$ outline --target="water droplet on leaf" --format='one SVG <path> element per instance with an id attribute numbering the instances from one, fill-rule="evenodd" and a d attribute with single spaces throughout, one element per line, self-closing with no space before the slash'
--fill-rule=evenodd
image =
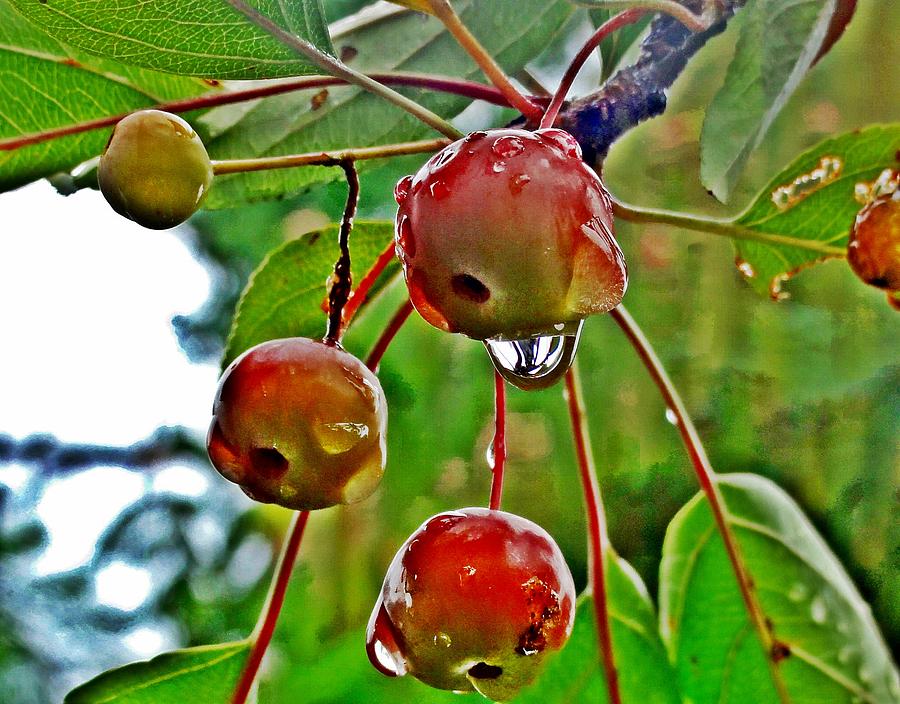
<path id="1" fill-rule="evenodd" d="M 810 616 L 813 622 L 820 625 L 825 623 L 827 619 L 827 609 L 825 601 L 821 596 L 817 596 L 812 601 L 810 605 Z"/>

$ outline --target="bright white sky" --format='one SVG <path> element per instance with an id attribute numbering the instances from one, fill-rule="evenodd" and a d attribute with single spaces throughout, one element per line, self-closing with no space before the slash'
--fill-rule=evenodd
<path id="1" fill-rule="evenodd" d="M 218 372 L 213 365 L 190 365 L 180 350 L 169 321 L 174 314 L 191 312 L 203 303 L 209 292 L 209 277 L 174 233 L 147 230 L 115 214 L 98 193 L 85 191 L 64 199 L 43 181 L 10 193 L 0 194 L 0 416 L 0 431 L 20 438 L 35 432 L 50 432 L 64 441 L 125 445 L 146 437 L 161 424 L 178 424 L 204 431 L 208 421 Z"/>

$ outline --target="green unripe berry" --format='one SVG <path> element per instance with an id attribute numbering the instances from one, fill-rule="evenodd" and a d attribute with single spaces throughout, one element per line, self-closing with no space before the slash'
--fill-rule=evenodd
<path id="1" fill-rule="evenodd" d="M 167 229 L 184 222 L 198 209 L 212 183 L 213 173 L 209 156 L 200 138 L 187 122 L 176 115 L 157 110 L 142 110 L 123 118 L 116 126 L 100 160 L 98 175 L 100 190 L 115 211 L 145 227 L 153 229 Z"/>

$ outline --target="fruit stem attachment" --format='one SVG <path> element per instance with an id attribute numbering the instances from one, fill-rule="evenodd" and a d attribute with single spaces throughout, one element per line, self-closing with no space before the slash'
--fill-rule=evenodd
<path id="1" fill-rule="evenodd" d="M 711 22 L 708 11 L 699 16 L 688 8 L 675 0 L 574 0 L 575 4 L 583 7 L 599 9 L 618 9 L 641 8 L 649 12 L 656 12 L 670 15 L 694 32 L 701 32 L 709 29 Z M 706 7 L 712 7 L 711 3 Z"/>
<path id="2" fill-rule="evenodd" d="M 365 362 L 366 366 L 373 372 L 377 372 L 379 366 L 384 354 L 398 332 L 412 312 L 413 308 L 411 301 L 407 298 L 396 311 L 375 343 Z"/>
<path id="3" fill-rule="evenodd" d="M 355 314 L 365 301 L 371 288 L 388 265 L 395 257 L 395 246 L 392 239 L 379 255 L 372 267 L 365 274 L 356 288 L 351 293 L 343 310 L 343 325 L 345 330 Z"/>
<path id="4" fill-rule="evenodd" d="M 401 108 L 437 131 L 454 140 L 462 137 L 462 133 L 441 117 L 423 106 L 364 74 L 355 71 L 339 60 L 323 52 L 308 41 L 289 32 L 255 9 L 242 0 L 225 0 L 229 5 L 259 27 L 327 73 L 343 79 L 375 94 Z"/>
<path id="5" fill-rule="evenodd" d="M 221 175 L 314 165 L 325 166 L 340 166 L 341 162 L 383 158 L 405 155 L 436 152 L 451 142 L 448 138 L 400 143 L 369 147 L 355 147 L 332 151 L 325 151 L 267 157 L 211 161 L 214 175 Z"/>
<path id="6" fill-rule="evenodd" d="M 710 506 L 718 531 L 721 536 L 751 622 L 754 627 L 763 646 L 773 681 L 781 702 L 790 702 L 790 698 L 778 667 L 776 642 L 753 587 L 753 581 L 746 567 L 740 547 L 732 530 L 727 506 L 718 485 L 718 478 L 708 458 L 701 440 L 681 398 L 650 343 L 636 322 L 622 305 L 610 311 L 610 315 L 624 333 L 659 390 L 667 407 L 674 414 L 679 431 L 701 488 Z"/>
<path id="7" fill-rule="evenodd" d="M 568 406 L 585 501 L 589 535 L 590 582 L 594 599 L 594 608 L 602 665 L 604 669 L 609 696 L 610 704 L 622 704 L 613 648 L 605 573 L 605 555 L 614 558 L 608 536 L 605 515 L 589 437 L 582 389 L 576 361 L 566 373 L 564 395 Z"/>
<path id="8" fill-rule="evenodd" d="M 621 219 L 638 223 L 653 223 L 666 224 L 685 229 L 729 237 L 733 239 L 754 241 L 777 246 L 788 246 L 815 252 L 826 257 L 846 257 L 846 248 L 836 247 L 814 240 L 758 231 L 729 220 L 716 219 L 676 212 L 644 208 L 624 203 L 613 198 L 613 213 Z"/>
<path id="9" fill-rule="evenodd" d="M 427 0 L 435 15 L 476 63 L 491 82 L 504 96 L 512 107 L 521 112 L 529 121 L 536 124 L 541 118 L 541 108 L 518 91 L 504 71 L 462 21 L 448 0 Z"/>
<path id="10" fill-rule="evenodd" d="M 616 15 L 600 26 L 581 48 L 569 65 L 540 122 L 540 129 L 552 127 L 557 117 L 561 107 L 576 77 L 583 65 L 601 42 L 612 33 L 620 28 L 638 21 L 648 10 L 641 8 L 634 8 Z"/>
<path id="11" fill-rule="evenodd" d="M 250 638 L 252 644 L 250 653 L 231 700 L 231 704 L 245 704 L 256 678 L 261 662 L 273 635 L 284 600 L 289 582 L 295 563 L 309 516 L 309 511 L 301 511 L 293 514 L 277 563 L 267 597 L 256 626 Z"/>
<path id="12" fill-rule="evenodd" d="M 506 434 L 506 394 L 505 379 L 495 370 L 494 375 L 495 407 L 495 427 L 491 450 L 491 460 L 492 479 L 489 506 L 490 510 L 499 510 L 501 505 L 504 478 L 507 455 Z"/>
<path id="13" fill-rule="evenodd" d="M 348 159 L 338 162 L 344 172 L 348 186 L 348 193 L 339 231 L 338 241 L 340 253 L 328 285 L 328 321 L 325 339 L 326 343 L 339 344 L 343 333 L 343 309 L 350 295 L 352 288 L 351 257 L 349 247 L 349 238 L 358 204 L 360 191 L 359 177 L 354 161 Z"/>

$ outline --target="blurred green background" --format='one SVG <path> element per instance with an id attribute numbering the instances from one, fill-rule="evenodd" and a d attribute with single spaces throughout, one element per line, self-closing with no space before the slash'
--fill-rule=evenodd
<path id="1" fill-rule="evenodd" d="M 755 295 L 735 268 L 730 241 L 710 235 L 621 223 L 617 234 L 630 266 L 631 286 L 624 301 L 656 347 L 692 413 L 718 471 L 756 472 L 775 480 L 801 504 L 850 572 L 895 650 L 900 636 L 900 392 L 900 317 L 888 307 L 881 292 L 862 286 L 842 260 L 815 266 L 786 284 L 790 298 L 777 303 Z M 490 474 L 484 457 L 492 435 L 492 372 L 481 343 L 442 334 L 413 316 L 389 350 L 379 373 L 390 404 L 389 465 L 381 490 L 361 505 L 318 512 L 312 517 L 260 697 L 263 702 L 444 701 L 413 681 L 391 681 L 362 666 L 364 627 L 388 562 L 407 535 L 434 512 L 487 502 Z M 620 199 L 642 205 L 713 214 L 736 213 L 774 173 L 800 152 L 825 137 L 868 124 L 900 120 L 900 3 L 863 1 L 843 40 L 813 70 L 767 135 L 729 208 L 716 204 L 700 185 L 698 139 L 705 106 L 719 85 L 736 37 L 736 25 L 706 47 L 674 86 L 667 114 L 636 129 L 613 148 L 604 173 L 608 186 Z M 655 389 L 613 322 L 597 317 L 586 323 L 579 356 L 594 448 L 613 544 L 655 592 L 661 544 L 668 520 L 697 490 L 690 465 Z M 337 217 L 343 204 L 343 185 L 319 186 L 299 197 L 231 212 L 203 213 L 195 219 L 197 255 L 215 272 L 215 296 L 200 312 L 174 321 L 187 353 L 197 360 L 217 357 L 242 282 L 272 246 Z M 561 389 L 538 392 L 510 391 L 509 459 L 504 508 L 538 522 L 557 538 L 581 588 L 586 576 L 586 540 L 580 487 Z M 227 522 L 228 542 L 214 560 L 188 560 L 159 605 L 160 612 L 178 621 L 186 644 L 217 642 L 249 633 L 265 591 L 265 580 L 242 590 L 218 583 L 238 546 L 255 534 L 276 541 L 289 516 L 282 508 L 258 507 L 244 513 L 237 509 Z M 3 627 L 5 596 L 0 610 L 0 682 L 41 682 L 41 644 Z M 364 171 L 361 217 L 391 218 L 393 183 L 422 160 L 408 159 Z M 347 348 L 363 355 L 404 292 L 397 281 L 347 336 Z M 467 119 L 502 125 L 505 113 L 484 109 Z M 17 686 L 10 704 L 46 701 Z M 239 492 L 220 479 L 198 458 L 218 492 Z M 10 555 L 21 549 L 8 540 L 0 545 Z M 89 611 L 69 617 L 90 619 Z"/>

